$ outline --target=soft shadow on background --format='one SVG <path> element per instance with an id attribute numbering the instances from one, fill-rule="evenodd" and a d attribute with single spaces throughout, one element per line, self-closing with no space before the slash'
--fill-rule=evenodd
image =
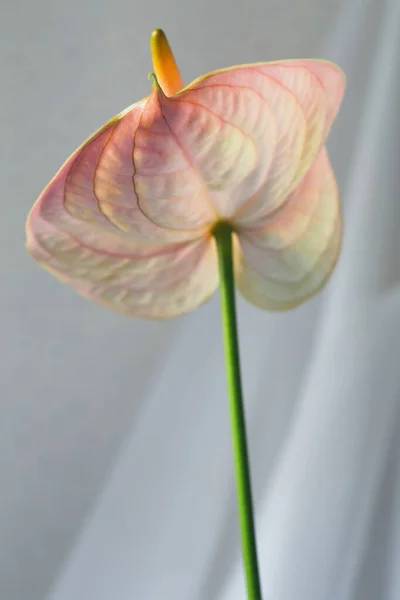
<path id="1" fill-rule="evenodd" d="M 111 116 L 150 92 L 149 34 L 156 26 L 166 29 L 186 82 L 213 69 L 242 63 L 290 58 L 326 58 L 339 63 L 348 76 L 348 91 L 328 145 L 342 193 L 345 217 L 345 244 L 339 265 L 324 294 L 290 314 L 267 314 L 239 300 L 239 317 L 264 600 L 397 600 L 400 596 L 400 465 L 399 447 L 400 353 L 400 179 L 398 158 L 400 154 L 400 37 L 400 3 L 396 0 L 303 0 L 170 2 L 25 0 L 5 3 L 0 24 L 1 97 L 0 316 L 0 598 L 4 600 L 243 600 L 245 595 L 239 549 L 218 297 L 192 315 L 164 323 L 136 321 L 110 314 L 74 294 L 33 263 L 25 251 L 24 220 L 34 200 L 74 148 Z"/>

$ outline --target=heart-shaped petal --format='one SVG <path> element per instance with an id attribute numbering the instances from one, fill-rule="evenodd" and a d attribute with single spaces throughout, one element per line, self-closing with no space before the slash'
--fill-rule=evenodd
<path id="1" fill-rule="evenodd" d="M 113 309 L 141 316 L 171 316 L 195 308 L 214 292 L 218 280 L 213 226 L 219 221 L 227 219 L 239 234 L 242 249 L 239 253 L 238 278 L 243 293 L 260 305 L 279 308 L 298 303 L 321 284 L 340 244 L 340 228 L 334 178 L 323 150 L 317 158 L 343 96 L 344 78 L 338 68 L 324 61 L 285 61 L 275 63 L 250 65 L 217 71 L 199 79 L 174 96 L 165 96 L 156 79 L 150 96 L 125 110 L 96 133 L 70 157 L 38 199 L 27 221 L 28 249 L 39 262 L 85 295 Z"/>
<path id="2" fill-rule="evenodd" d="M 327 280 L 338 258 L 342 239 L 342 221 L 337 184 L 324 147 L 302 182 L 296 189 L 285 204 L 274 213 L 262 228 L 243 228 L 238 231 L 239 244 L 236 244 L 236 274 L 239 291 L 251 302 L 265 309 L 274 310 L 286 310 L 295 307 L 320 290 Z"/>

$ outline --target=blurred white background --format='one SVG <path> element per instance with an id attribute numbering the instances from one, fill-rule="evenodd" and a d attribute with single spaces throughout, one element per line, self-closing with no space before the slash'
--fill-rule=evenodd
<path id="1" fill-rule="evenodd" d="M 290 314 L 265 313 L 239 300 L 240 331 L 264 600 L 398 600 L 400 596 L 400 453 L 399 436 L 400 364 L 400 67 L 400 0 L 223 0 L 139 2 L 135 0 L 6 0 L 1 8 L 0 31 L 1 90 L 0 323 L 0 600 L 245 600 L 240 553 L 218 298 L 186 317 L 164 323 L 131 320 L 111 314 L 81 298 L 37 266 L 25 251 L 24 219 L 36 197 L 75 147 L 110 117 L 150 92 L 150 33 L 156 26 L 165 29 L 186 82 L 216 68 L 242 63 L 290 58 L 326 58 L 339 63 L 349 77 L 346 97 L 328 144 L 344 201 L 345 243 L 339 266 L 323 294 Z"/>

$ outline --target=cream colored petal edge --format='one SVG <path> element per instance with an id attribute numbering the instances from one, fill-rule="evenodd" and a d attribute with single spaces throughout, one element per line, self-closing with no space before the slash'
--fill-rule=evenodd
<path id="1" fill-rule="evenodd" d="M 287 59 L 274 61 L 240 64 L 216 70 L 200 76 L 194 80 L 184 88 L 178 92 L 175 96 L 178 96 L 188 90 L 196 86 L 196 84 L 200 83 L 213 76 L 230 72 L 238 69 L 242 69 L 267 66 L 284 65 L 288 65 L 310 63 L 308 64 L 314 63 L 317 65 L 326 66 L 330 67 L 338 72 L 342 78 L 344 90 L 346 83 L 346 75 L 339 65 L 331 61 L 323 59 L 310 59 L 304 58 L 302 59 Z"/>

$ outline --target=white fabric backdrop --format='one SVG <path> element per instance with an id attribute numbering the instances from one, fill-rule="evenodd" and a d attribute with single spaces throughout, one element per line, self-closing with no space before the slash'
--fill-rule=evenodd
<path id="1" fill-rule="evenodd" d="M 33 201 L 70 152 L 109 117 L 149 92 L 149 36 L 153 27 L 165 28 L 186 81 L 215 68 L 241 63 L 283 58 L 318 57 L 337 61 L 349 77 L 346 98 L 328 144 L 343 196 L 346 244 L 335 275 L 321 296 L 290 314 L 267 314 L 239 300 L 240 333 L 264 600 L 397 600 L 400 596 L 400 442 L 398 404 L 400 397 L 400 122 L 397 114 L 400 103 L 400 0 L 315 0 L 225 1 L 136 3 L 131 0 L 10 1 L 2 8 L 0 54 L 2 78 L 1 151 L 0 431 L 0 599 L 13 600 L 243 600 L 245 595 L 240 555 L 218 297 L 188 317 L 164 323 L 127 320 L 86 302 L 36 266 L 24 251 L 24 220 Z"/>

